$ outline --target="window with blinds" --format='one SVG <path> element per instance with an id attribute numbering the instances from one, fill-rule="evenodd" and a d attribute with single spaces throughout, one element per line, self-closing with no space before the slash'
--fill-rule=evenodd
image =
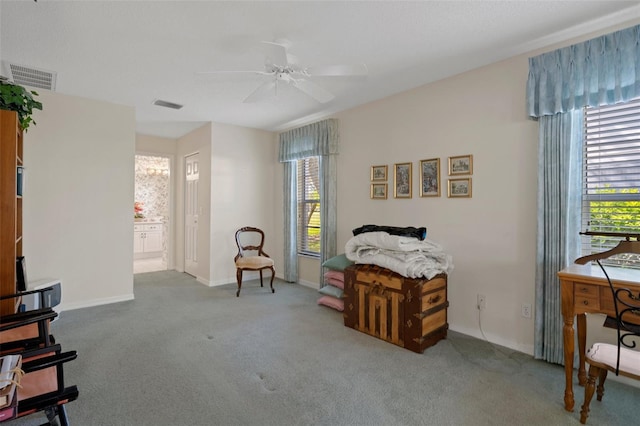
<path id="1" fill-rule="evenodd" d="M 640 234 L 640 99 L 624 103 L 594 108 L 586 108 L 583 166 L 582 229 L 594 232 Z M 605 251 L 617 245 L 621 238 L 609 236 L 583 236 L 582 243 L 583 255 Z M 640 255 L 620 255 L 607 260 L 607 264 L 640 269 Z"/>
<path id="2" fill-rule="evenodd" d="M 297 182 L 298 192 L 297 196 L 298 204 L 298 253 L 303 255 L 320 256 L 320 235 L 321 225 L 319 183 L 319 157 L 308 157 L 297 161 Z"/>

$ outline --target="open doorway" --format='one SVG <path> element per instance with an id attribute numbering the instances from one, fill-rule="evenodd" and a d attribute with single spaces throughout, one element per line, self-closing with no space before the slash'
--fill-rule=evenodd
<path id="1" fill-rule="evenodd" d="M 137 154 L 135 158 L 135 190 L 134 213 L 134 273 L 159 271 L 168 269 L 169 238 L 170 232 L 170 164 L 170 158 L 156 155 Z"/>

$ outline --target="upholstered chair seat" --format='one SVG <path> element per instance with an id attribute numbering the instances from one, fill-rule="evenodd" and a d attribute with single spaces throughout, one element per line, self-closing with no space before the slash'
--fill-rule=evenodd
<path id="1" fill-rule="evenodd" d="M 614 372 L 616 368 L 618 349 L 617 345 L 604 343 L 594 343 L 590 349 L 588 350 L 586 355 L 590 364 L 596 363 L 601 365 L 601 368 L 606 368 Z M 624 347 L 620 347 L 620 360 L 619 369 L 632 375 L 640 377 L 640 352 L 630 349 Z"/>
<path id="2" fill-rule="evenodd" d="M 252 257 L 239 258 L 236 262 L 236 267 L 246 269 L 259 269 L 266 268 L 274 266 L 274 262 L 272 259 L 260 256 L 250 256 Z"/>

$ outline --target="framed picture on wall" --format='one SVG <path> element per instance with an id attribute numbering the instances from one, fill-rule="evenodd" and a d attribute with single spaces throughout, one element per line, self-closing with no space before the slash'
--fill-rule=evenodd
<path id="1" fill-rule="evenodd" d="M 371 169 L 371 181 L 387 181 L 387 165 L 380 165 L 376 166 L 372 166 Z"/>
<path id="2" fill-rule="evenodd" d="M 434 159 L 420 160 L 420 197 L 436 197 L 440 196 L 440 161 L 439 157 Z"/>
<path id="3" fill-rule="evenodd" d="M 412 162 L 406 163 L 396 163 L 394 166 L 394 198 L 412 198 Z"/>
<path id="4" fill-rule="evenodd" d="M 460 156 L 449 157 L 449 175 L 473 175 L 473 155 L 464 155 Z"/>
<path id="5" fill-rule="evenodd" d="M 387 183 L 374 183 L 372 184 L 371 185 L 370 194 L 370 198 L 373 199 L 387 199 L 387 187 L 388 189 Z"/>
<path id="6" fill-rule="evenodd" d="M 472 194 L 472 178 L 461 178 L 459 179 L 448 179 L 448 198 L 471 198 Z"/>

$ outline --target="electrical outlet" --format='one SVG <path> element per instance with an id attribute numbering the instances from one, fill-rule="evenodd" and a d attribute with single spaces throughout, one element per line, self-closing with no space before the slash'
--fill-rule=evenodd
<path id="1" fill-rule="evenodd" d="M 486 306 L 486 299 L 484 295 L 480 294 L 478 294 L 477 297 L 477 309 L 480 310 L 485 310 Z"/>
<path id="2" fill-rule="evenodd" d="M 531 304 L 527 303 L 523 303 L 521 306 L 521 311 L 522 317 L 529 318 L 531 318 L 531 308 L 532 310 Z"/>

